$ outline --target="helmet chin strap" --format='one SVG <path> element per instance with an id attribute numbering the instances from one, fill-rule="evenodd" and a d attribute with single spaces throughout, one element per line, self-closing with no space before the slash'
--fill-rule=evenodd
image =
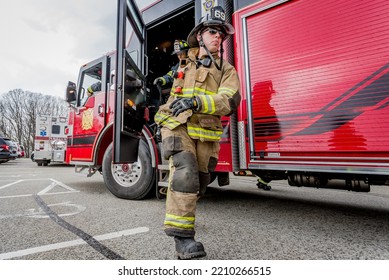
<path id="1" fill-rule="evenodd" d="M 221 45 L 220 51 L 221 55 L 220 62 L 220 66 L 217 64 L 213 56 L 210 52 L 206 46 L 203 41 L 202 35 L 200 34 L 199 46 L 204 48 L 210 58 L 215 65 L 218 70 L 220 71 L 222 69 L 223 59 L 223 54 L 224 50 L 222 44 Z"/>

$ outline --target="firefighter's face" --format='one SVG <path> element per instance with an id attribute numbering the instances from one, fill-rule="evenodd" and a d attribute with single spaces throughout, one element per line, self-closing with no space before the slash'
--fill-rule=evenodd
<path id="1" fill-rule="evenodd" d="M 200 34 L 202 35 L 202 38 L 205 45 L 211 53 L 214 53 L 218 51 L 225 35 L 224 34 L 221 30 L 215 27 L 210 27 L 201 31 L 198 35 L 198 41 L 200 38 Z"/>
<path id="2" fill-rule="evenodd" d="M 177 56 L 179 60 L 181 60 L 186 59 L 187 55 L 185 51 L 184 51 L 177 53 Z"/>

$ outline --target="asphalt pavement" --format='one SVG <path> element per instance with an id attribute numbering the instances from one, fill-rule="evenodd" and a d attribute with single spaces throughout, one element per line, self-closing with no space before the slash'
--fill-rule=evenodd
<path id="1" fill-rule="evenodd" d="M 389 186 L 373 186 L 370 193 L 360 193 L 338 190 L 290 187 L 285 181 L 272 182 L 272 191 L 259 190 L 255 185 L 255 177 L 232 177 L 230 186 L 218 187 L 213 183 L 198 203 L 196 226 L 196 239 L 203 243 L 208 254 L 205 259 L 214 260 L 383 260 L 389 259 Z M 101 174 L 96 174 L 90 178 L 74 173 L 74 166 L 54 164 L 39 167 L 29 159 L 19 159 L 0 165 L 0 259 L 47 260 L 101 260 L 114 259 L 137 260 L 176 260 L 173 240 L 163 233 L 165 201 L 154 198 L 138 201 L 123 200 L 114 196 L 105 188 Z"/>

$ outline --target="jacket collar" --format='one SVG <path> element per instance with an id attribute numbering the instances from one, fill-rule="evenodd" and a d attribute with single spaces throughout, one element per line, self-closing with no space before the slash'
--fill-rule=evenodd
<path id="1" fill-rule="evenodd" d="M 188 57 L 193 61 L 196 61 L 198 58 L 199 51 L 199 47 L 197 47 L 189 49 L 188 53 Z M 217 52 L 215 53 L 214 53 L 211 55 L 215 58 L 213 59 L 218 59 L 219 57 L 219 53 Z"/>

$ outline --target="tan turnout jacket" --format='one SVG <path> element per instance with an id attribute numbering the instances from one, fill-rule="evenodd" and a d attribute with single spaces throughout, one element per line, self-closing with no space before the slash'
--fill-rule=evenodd
<path id="1" fill-rule="evenodd" d="M 217 69 L 213 62 L 210 67 L 206 67 L 197 62 L 197 55 L 200 48 L 191 48 L 188 53 L 188 58 L 185 64 L 177 69 L 185 73 L 183 78 L 178 77 L 174 80 L 169 99 L 166 104 L 160 106 L 159 110 L 155 116 L 156 123 L 172 130 L 181 124 L 186 124 L 189 136 L 193 139 L 198 139 L 202 141 L 219 141 L 222 133 L 221 116 L 230 114 L 238 105 L 240 101 L 239 84 L 239 79 L 235 68 L 224 59 L 221 71 Z M 185 97 L 190 98 L 195 97 L 199 107 L 196 111 L 188 110 L 175 117 L 173 116 L 169 107 L 175 98 L 182 98 Z M 218 65 L 220 65 L 220 59 L 217 54 L 214 57 Z"/>

